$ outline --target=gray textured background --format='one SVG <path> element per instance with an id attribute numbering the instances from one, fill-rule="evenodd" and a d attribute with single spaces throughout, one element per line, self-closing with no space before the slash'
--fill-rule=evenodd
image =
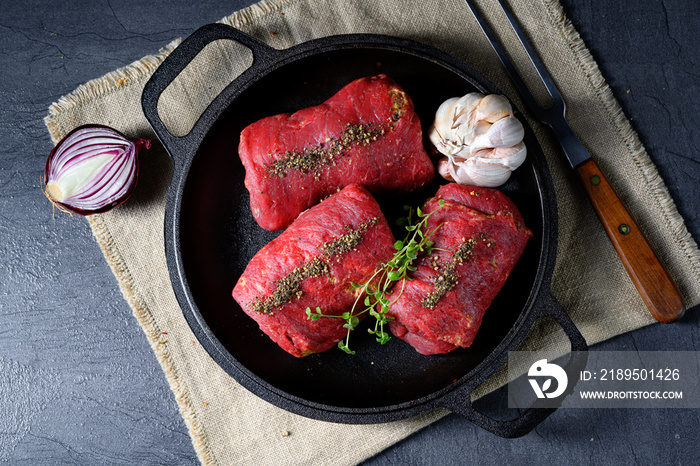
<path id="1" fill-rule="evenodd" d="M 60 2 L 0 0 L 0 312 L 0 460 L 9 464 L 191 464 L 197 462 L 187 431 L 162 372 L 83 219 L 60 214 L 52 218 L 52 208 L 40 191 L 40 176 L 52 145 L 42 120 L 50 104 L 79 85 L 158 50 L 175 37 L 185 37 L 200 25 L 216 20 L 253 2 L 242 0 L 226 2 L 173 0 L 72 1 Z M 694 0 L 563 0 L 565 9 L 590 49 L 657 166 L 696 241 L 700 240 L 700 126 L 697 122 L 700 103 L 700 4 Z M 699 410 L 571 410 L 559 411 L 528 436 L 514 440 L 498 439 L 456 416 L 449 416 L 366 462 L 371 465 L 398 464 L 496 464 L 509 463 L 656 464 L 698 464 Z M 700 320 L 696 306 L 680 324 L 651 326 L 598 345 L 593 350 L 696 350 Z"/>

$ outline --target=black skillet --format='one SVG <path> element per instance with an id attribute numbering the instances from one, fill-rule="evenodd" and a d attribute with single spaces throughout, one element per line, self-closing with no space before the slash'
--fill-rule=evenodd
<path id="1" fill-rule="evenodd" d="M 442 356 L 422 356 L 396 337 L 382 347 L 362 327 L 353 333 L 351 344 L 356 353 L 353 357 L 336 349 L 297 360 L 267 338 L 231 297 L 231 290 L 253 254 L 278 234 L 260 229 L 250 213 L 248 193 L 243 184 L 244 170 L 237 156 L 238 135 L 245 126 L 263 117 L 319 104 L 356 77 L 385 73 L 397 81 L 413 99 L 425 131 L 441 101 L 470 92 L 501 93 L 496 87 L 468 65 L 436 49 L 413 41 L 377 35 L 346 35 L 318 39 L 283 50 L 274 49 L 230 27 L 216 23 L 202 27 L 175 49 L 154 74 L 143 91 L 142 102 L 145 115 L 174 162 L 165 218 L 166 256 L 174 291 L 192 331 L 214 360 L 238 382 L 266 401 L 294 413 L 324 421 L 361 424 L 393 421 L 442 408 L 461 414 L 478 425 L 505 438 L 525 435 L 555 410 L 532 405 L 517 418 L 505 421 L 493 419 L 472 408 L 471 393 L 508 360 L 508 352 L 516 350 L 538 318 L 553 317 L 567 334 L 573 351 L 586 351 L 586 342 L 551 294 L 550 285 L 557 244 L 557 220 L 553 184 L 541 149 L 526 123 L 528 160 L 501 189 L 517 204 L 534 236 L 502 291 L 489 308 L 473 346 Z M 189 134 L 181 137 L 172 136 L 158 116 L 157 101 L 164 90 L 207 44 L 219 39 L 230 39 L 252 50 L 253 64 L 225 88 L 210 104 Z M 419 205 L 438 188 L 436 184 L 405 199 L 378 199 L 388 218 L 405 204 Z"/>

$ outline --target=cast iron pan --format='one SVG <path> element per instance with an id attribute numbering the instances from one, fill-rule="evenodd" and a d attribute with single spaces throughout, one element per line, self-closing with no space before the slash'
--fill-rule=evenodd
<path id="1" fill-rule="evenodd" d="M 174 290 L 191 329 L 212 358 L 238 382 L 262 399 L 289 411 L 315 419 L 343 423 L 376 423 L 392 421 L 442 408 L 461 414 L 482 427 L 503 437 L 523 436 L 551 414 L 555 408 L 529 407 L 518 418 L 506 421 L 492 419 L 472 408 L 470 393 L 507 361 L 508 351 L 515 351 L 539 317 L 554 317 L 567 334 L 574 352 L 587 350 L 586 342 L 551 294 L 550 284 L 558 234 L 553 184 L 541 150 L 526 123 L 528 160 L 502 189 L 517 205 L 534 236 L 503 290 L 489 308 L 473 346 L 440 356 L 423 356 L 395 337 L 387 345 L 378 345 L 362 326 L 352 335 L 353 357 L 336 349 L 299 359 L 289 356 L 259 330 L 257 324 L 243 313 L 231 296 L 231 290 L 254 253 L 280 233 L 263 231 L 252 218 L 242 165 L 237 155 L 238 135 L 245 126 L 263 117 L 319 104 L 355 78 L 385 73 L 397 81 L 413 99 L 425 131 L 441 101 L 476 90 L 485 93 L 500 93 L 498 89 L 468 65 L 432 47 L 402 39 L 376 35 L 350 35 L 322 38 L 283 50 L 274 49 L 230 27 L 214 23 L 200 28 L 172 52 L 147 83 L 142 96 L 143 112 L 173 160 L 173 174 L 166 207 L 165 228 L 166 256 Z M 215 98 L 188 135 L 179 138 L 170 134 L 158 115 L 157 104 L 162 92 L 206 45 L 217 39 L 231 39 L 251 49 L 254 63 Z M 424 191 L 403 199 L 378 199 L 388 219 L 405 204 L 419 205 L 437 189 L 437 182 Z"/>

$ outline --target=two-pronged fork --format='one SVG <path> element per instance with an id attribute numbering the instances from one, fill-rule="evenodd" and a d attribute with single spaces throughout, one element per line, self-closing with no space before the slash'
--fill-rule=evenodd
<path id="1" fill-rule="evenodd" d="M 597 165 L 569 125 L 565 117 L 565 102 L 547 71 L 522 31 L 513 14 L 503 0 L 498 0 L 507 18 L 534 66 L 553 101 L 553 105 L 546 109 L 540 106 L 518 73 L 507 55 L 471 0 L 465 0 L 483 31 L 511 78 L 523 100 L 534 117 L 550 126 L 557 137 L 570 164 L 574 168 L 604 227 L 633 282 L 653 317 L 661 322 L 670 323 L 682 317 L 685 309 L 679 292 L 668 273 L 658 259 L 646 239 Z"/>

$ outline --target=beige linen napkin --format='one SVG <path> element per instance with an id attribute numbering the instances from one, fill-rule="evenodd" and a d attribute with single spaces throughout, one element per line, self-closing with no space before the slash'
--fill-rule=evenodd
<path id="1" fill-rule="evenodd" d="M 171 164 L 161 147 L 143 153 L 138 190 L 128 202 L 108 213 L 88 217 L 88 221 L 158 359 L 171 386 L 201 461 L 206 464 L 252 463 L 257 464 L 351 464 L 363 460 L 444 415 L 439 411 L 396 423 L 365 426 L 339 425 L 311 420 L 283 411 L 251 395 L 219 368 L 196 341 L 182 315 L 171 288 L 163 251 L 163 217 Z M 700 303 L 700 252 L 687 231 L 667 191 L 629 123 L 614 100 L 597 67 L 556 0 L 512 0 L 512 7 L 565 97 L 570 124 L 615 186 L 678 284 L 688 307 Z M 265 0 L 222 20 L 280 49 L 317 37 L 343 33 L 380 33 L 423 41 L 470 63 L 494 81 L 520 108 L 524 108 L 465 4 L 460 0 L 407 1 L 399 0 Z M 532 123 L 554 176 L 559 212 L 559 252 L 553 283 L 554 292 L 590 344 L 653 323 L 594 213 L 548 130 Z M 160 52 L 86 84 L 51 106 L 45 122 L 55 143 L 76 126 L 86 123 L 108 124 L 130 135 L 155 138 L 139 108 L 142 88 L 154 70 L 177 44 L 177 40 Z M 207 48 L 162 98 L 161 107 L 173 132 L 184 134 L 214 95 L 250 63 L 250 54 L 241 48 L 218 43 Z M 557 328 L 542 325 L 530 335 L 528 347 L 562 350 L 569 344 Z M 496 31 L 507 31 L 506 22 L 491 0 L 477 2 Z M 501 39 L 518 63 L 527 63 L 514 38 L 504 33 Z M 482 391 L 489 391 L 504 381 L 495 378 Z"/>

